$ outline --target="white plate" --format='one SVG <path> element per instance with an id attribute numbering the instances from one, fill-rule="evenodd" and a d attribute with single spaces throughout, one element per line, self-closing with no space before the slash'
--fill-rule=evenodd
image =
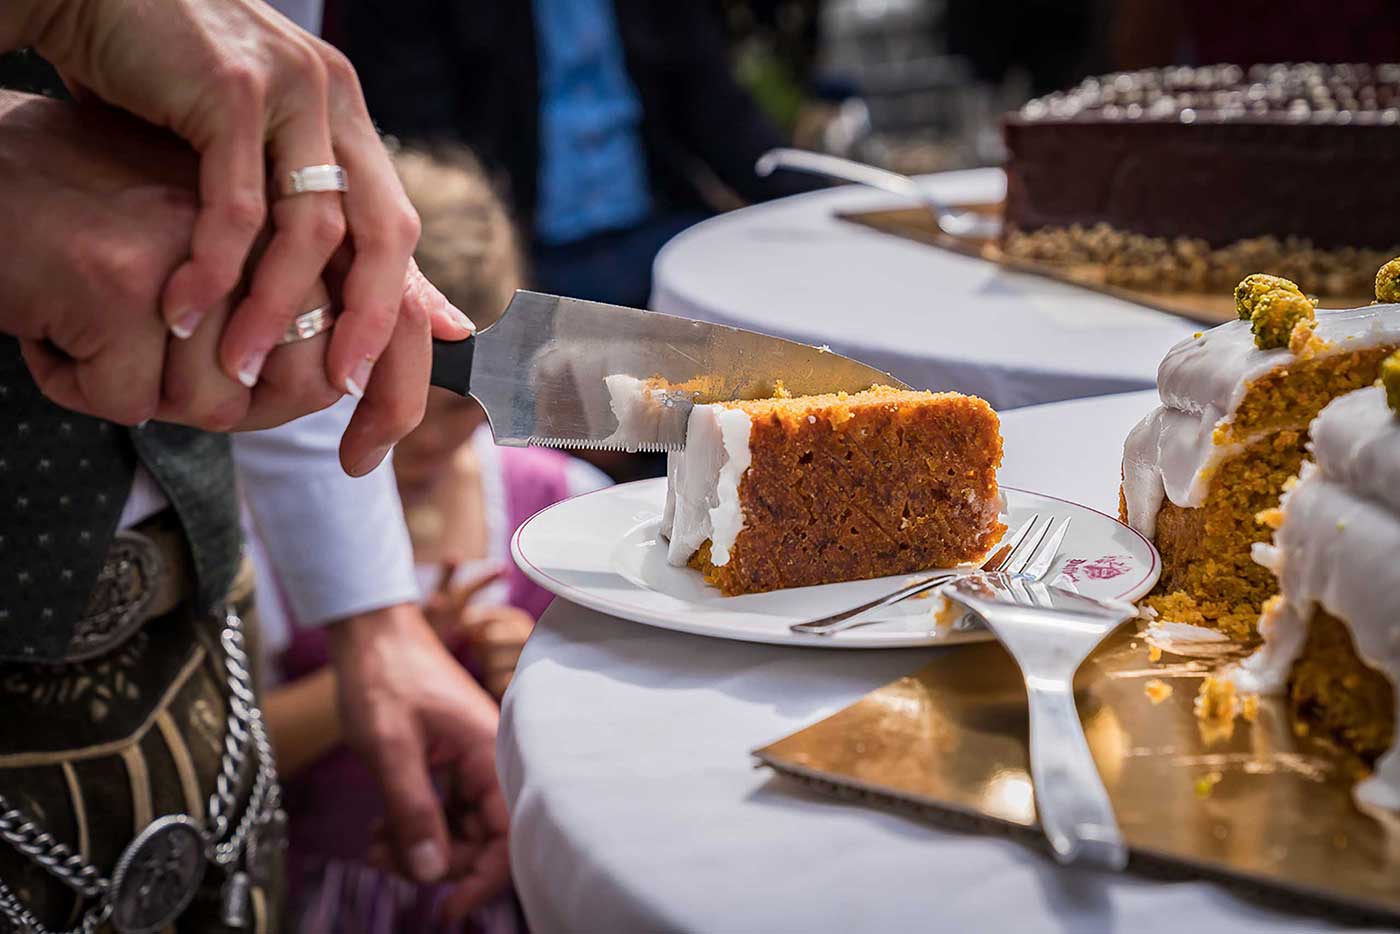
<path id="1" fill-rule="evenodd" d="M 669 566 L 659 528 L 667 481 L 654 479 L 611 487 L 555 504 L 532 517 L 517 530 L 512 542 L 512 555 L 525 574 L 544 588 L 572 602 L 614 616 L 680 632 L 744 641 L 835 648 L 887 648 L 951 644 L 992 638 L 983 630 L 949 632 L 932 626 L 933 600 L 915 598 L 891 608 L 888 620 L 825 637 L 791 633 L 789 625 L 862 604 L 898 588 L 910 575 L 725 597 L 692 569 Z M 1137 532 L 1095 509 L 1047 496 L 1003 487 L 1009 528 L 1016 528 L 1032 515 L 1074 518 L 1051 575 L 1067 574 L 1083 594 L 1104 599 L 1136 600 L 1150 590 L 1161 573 L 1155 548 Z"/>

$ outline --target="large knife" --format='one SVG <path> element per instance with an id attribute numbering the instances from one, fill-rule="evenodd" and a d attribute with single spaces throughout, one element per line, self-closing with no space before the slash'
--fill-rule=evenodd
<path id="1" fill-rule="evenodd" d="M 693 404 L 772 397 L 780 386 L 793 395 L 862 391 L 876 385 L 905 386 L 884 372 L 820 348 L 739 329 L 640 310 L 519 290 L 499 320 L 463 342 L 434 341 L 432 383 L 482 403 L 498 444 L 637 451 L 676 451 L 684 448 L 686 419 Z"/>

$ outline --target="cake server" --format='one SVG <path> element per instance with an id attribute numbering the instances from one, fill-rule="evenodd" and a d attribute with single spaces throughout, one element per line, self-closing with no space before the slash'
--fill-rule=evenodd
<path id="1" fill-rule="evenodd" d="M 686 421 L 693 404 L 771 397 L 781 388 L 794 395 L 861 391 L 877 384 L 908 388 L 885 372 L 820 348 L 736 328 L 635 309 L 519 290 L 498 320 L 472 337 L 460 342 L 433 341 L 432 383 L 481 402 L 499 444 L 632 451 L 674 451 L 684 449 Z"/>
<path id="2" fill-rule="evenodd" d="M 1029 708 L 1030 764 L 1039 820 L 1057 859 L 1063 863 L 1079 862 L 1120 871 L 1127 865 L 1128 853 L 1108 795 L 1089 748 L 1075 704 L 1073 682 L 1076 671 L 1094 648 L 1136 612 L 1131 606 L 1110 605 L 1066 589 L 1001 574 L 977 574 L 953 581 L 946 594 L 980 616 L 1020 667 L 1026 688 Z"/>

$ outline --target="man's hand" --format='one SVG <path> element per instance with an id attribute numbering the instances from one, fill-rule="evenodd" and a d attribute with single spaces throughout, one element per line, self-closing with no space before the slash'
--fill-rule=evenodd
<path id="1" fill-rule="evenodd" d="M 366 399 L 346 433 L 341 460 L 351 473 L 364 474 L 420 418 L 427 387 L 428 335 L 459 340 L 470 334 L 471 324 L 408 265 L 420 227 L 368 116 L 354 70 L 339 52 L 293 25 L 260 0 L 156 0 L 136 5 L 119 0 L 10 0 L 0 12 L 0 43 L 34 45 L 77 93 L 91 95 L 178 134 L 198 152 L 198 202 L 188 249 L 164 286 L 161 305 L 167 323 L 179 336 L 188 336 L 229 297 L 241 279 L 252 245 L 270 212 L 274 235 L 252 274 L 247 295 L 235 309 L 218 345 L 225 374 L 252 388 L 280 337 L 331 257 L 341 250 L 338 290 L 343 310 L 326 358 L 327 379 L 334 387 Z M 347 172 L 349 192 L 305 194 L 275 199 L 269 211 L 265 165 L 271 165 L 271 187 L 279 191 L 292 169 L 338 162 Z"/>
<path id="2" fill-rule="evenodd" d="M 342 395 L 326 379 L 323 361 L 328 341 L 325 336 L 281 348 L 271 355 L 261 383 L 251 391 L 219 370 L 216 354 L 226 303 L 211 312 L 210 327 L 184 342 L 172 342 L 157 313 L 158 299 L 168 275 L 186 256 L 195 212 L 195 160 L 188 147 L 169 134 L 118 113 L 0 91 L 0 237 L 7 245 L 0 262 L 4 299 L 0 304 L 0 331 L 18 337 L 35 380 L 50 400 L 71 409 L 130 425 L 154 418 L 217 430 L 269 427 L 329 405 Z"/>
<path id="3" fill-rule="evenodd" d="M 498 716 L 496 705 L 461 669 L 415 606 L 402 605 L 349 619 L 332 628 L 332 656 L 338 675 L 341 712 L 347 740 L 371 766 L 385 794 L 396 862 L 421 883 L 453 878 L 457 885 L 443 907 L 448 919 L 459 918 L 500 890 L 508 882 L 507 813 L 496 778 L 494 753 Z M 431 772 L 441 768 L 450 792 L 445 810 L 434 791 Z"/>

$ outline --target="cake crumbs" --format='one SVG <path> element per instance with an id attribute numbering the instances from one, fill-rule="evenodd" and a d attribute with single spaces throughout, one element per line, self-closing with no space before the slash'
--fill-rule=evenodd
<path id="1" fill-rule="evenodd" d="M 1155 707 L 1173 695 L 1173 688 L 1168 684 L 1160 679 L 1153 678 L 1146 682 L 1144 691 L 1148 698 Z"/>
<path id="2" fill-rule="evenodd" d="M 1290 351 L 1301 359 L 1306 359 L 1324 352 L 1330 346 L 1328 342 L 1316 335 L 1317 322 L 1315 318 L 1301 320 L 1295 325 L 1290 333 L 1288 345 Z"/>
<path id="3" fill-rule="evenodd" d="M 1155 663 L 1161 660 L 1163 653 L 1161 647 L 1155 644 L 1149 646 L 1148 656 L 1149 661 Z"/>
<path id="4" fill-rule="evenodd" d="M 1194 705 L 1195 713 L 1198 719 L 1211 723 L 1223 723 L 1233 720 L 1239 711 L 1239 701 L 1233 681 L 1209 676 L 1204 679 Z"/>
<path id="5" fill-rule="evenodd" d="M 939 602 L 933 612 L 933 616 L 935 627 L 940 630 L 951 630 L 963 614 L 963 608 L 940 591 L 936 595 Z"/>
<path id="6" fill-rule="evenodd" d="M 1194 784 L 1194 790 L 1197 797 L 1201 799 L 1208 799 L 1213 793 L 1214 787 L 1223 779 L 1223 775 L 1219 770 L 1214 770 L 1199 777 Z"/>
<path id="7" fill-rule="evenodd" d="M 1284 513 L 1282 509 L 1278 507 L 1271 507 L 1256 514 L 1255 518 L 1257 522 L 1273 530 L 1277 530 L 1281 528 L 1284 518 Z"/>
<path id="8" fill-rule="evenodd" d="M 1258 694 L 1250 694 L 1245 696 L 1241 705 L 1241 715 L 1246 722 L 1253 723 L 1257 720 L 1260 707 L 1260 700 Z"/>

